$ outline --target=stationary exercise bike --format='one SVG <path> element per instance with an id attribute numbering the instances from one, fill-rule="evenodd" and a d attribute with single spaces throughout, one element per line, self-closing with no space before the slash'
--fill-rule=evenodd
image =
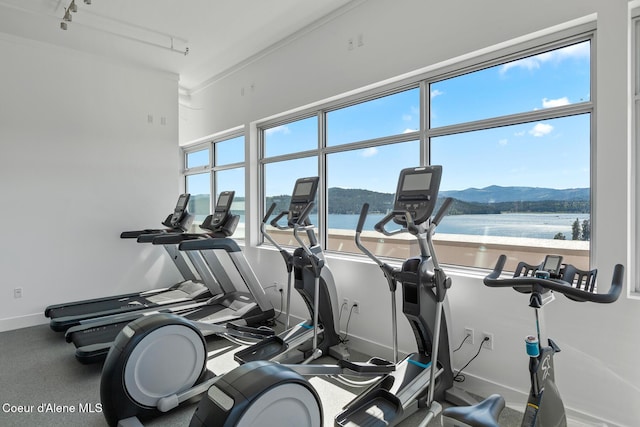
<path id="1" fill-rule="evenodd" d="M 235 360 L 241 363 L 251 360 L 274 360 L 290 363 L 297 363 L 314 359 L 323 354 L 333 354 L 345 358 L 349 357 L 339 344 L 337 295 L 331 272 L 324 263 L 323 253 L 316 240 L 312 225 L 307 220 L 317 191 L 318 177 L 297 179 L 288 209 L 277 215 L 271 224 L 283 229 L 294 229 L 294 235 L 303 246 L 290 253 L 275 243 L 286 263 L 289 274 L 289 294 L 292 283 L 310 309 L 313 320 L 301 322 L 278 335 L 265 338 L 251 328 L 217 325 L 193 321 L 167 313 L 161 313 L 134 320 L 119 333 L 106 359 L 101 379 L 100 391 L 103 414 L 110 426 L 139 426 L 139 419 L 158 416 L 184 403 L 190 402 L 209 389 L 218 379 L 207 367 L 207 346 L 203 334 L 215 334 L 230 338 L 239 336 L 259 342 L 235 354 Z M 264 219 L 262 229 L 268 239 L 276 242 L 266 231 L 265 225 L 276 206 L 272 205 Z M 192 249 L 205 249 L 207 240 L 194 240 L 180 244 L 193 243 Z M 280 226 L 277 221 L 287 217 L 287 226 Z M 307 244 L 298 234 L 302 232 L 307 233 Z"/>
<path id="2" fill-rule="evenodd" d="M 542 340 L 544 331 L 541 330 L 542 317 L 542 308 L 554 299 L 553 291 L 563 294 L 571 300 L 581 302 L 611 303 L 617 300 L 621 292 L 624 275 L 624 267 L 619 264 L 615 265 L 610 290 L 605 294 L 593 293 L 597 270 L 582 271 L 569 264 L 563 266 L 561 257 L 556 255 L 548 255 L 542 265 L 535 266 L 520 262 L 517 267 L 513 278 L 506 279 L 500 277 L 507 258 L 501 254 L 494 269 L 484 280 L 485 285 L 491 287 L 512 287 L 519 292 L 530 293 L 529 306 L 535 310 L 537 334 L 525 338 L 528 357 L 531 386 L 521 425 L 523 427 L 565 427 L 567 423 L 564 406 L 555 382 L 553 356 L 561 350 L 553 340 L 548 339 L 548 345 L 543 347 Z M 495 394 L 474 406 L 446 408 L 443 412 L 443 427 L 498 427 L 498 417 L 505 405 L 504 397 Z"/>
<path id="3" fill-rule="evenodd" d="M 397 342 L 394 295 L 399 282 L 403 292 L 403 311 L 412 327 L 419 351 L 408 356 L 396 364 L 375 358 L 364 364 L 340 361 L 337 365 L 281 365 L 270 362 L 250 362 L 218 378 L 201 401 L 189 427 L 216 427 L 277 425 L 302 427 L 323 425 L 322 405 L 317 393 L 304 377 L 310 375 L 338 375 L 343 374 L 380 376 L 379 380 L 348 405 L 335 419 L 336 426 L 383 426 L 396 425 L 421 407 L 428 407 L 433 418 L 441 408 L 434 399 L 449 400 L 456 404 L 468 404 L 474 400 L 461 393 L 454 393 L 448 330 L 448 308 L 445 293 L 452 283 L 438 264 L 432 242 L 432 235 L 436 226 L 446 211 L 451 200 L 445 202 L 436 216 L 430 221 L 437 197 L 442 171 L 441 165 L 401 170 L 393 210 L 374 227 L 388 236 L 407 231 L 416 237 L 421 255 L 405 260 L 400 268 L 393 267 L 381 261 L 361 244 L 360 235 L 367 215 L 368 205 L 363 206 L 356 233 L 356 244 L 378 264 L 387 279 L 392 297 L 392 318 L 394 333 L 394 356 L 397 361 Z M 400 230 L 389 231 L 385 228 L 391 221 L 401 226 Z"/>

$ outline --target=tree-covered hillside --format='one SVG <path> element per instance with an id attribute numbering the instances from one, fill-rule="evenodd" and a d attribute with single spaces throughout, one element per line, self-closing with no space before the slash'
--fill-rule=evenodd
<path id="1" fill-rule="evenodd" d="M 590 209 L 589 193 L 588 189 L 570 189 L 564 190 L 522 187 L 502 187 L 493 186 L 483 189 L 471 189 L 459 191 L 441 192 L 439 199 L 449 196 L 454 198 L 454 202 L 449 211 L 449 215 L 476 214 L 523 213 L 552 213 L 556 212 L 571 213 L 588 213 Z M 363 203 L 370 203 L 369 213 L 387 213 L 393 206 L 394 194 L 360 189 L 329 188 L 329 214 L 359 214 Z M 192 195 L 189 205 L 189 211 L 208 212 L 209 200 L 209 195 Z M 277 205 L 276 211 L 280 211 L 288 208 L 290 201 L 290 195 L 267 196 L 266 204 L 268 208 L 274 201 Z M 243 201 L 244 197 L 236 197 L 235 201 Z"/>

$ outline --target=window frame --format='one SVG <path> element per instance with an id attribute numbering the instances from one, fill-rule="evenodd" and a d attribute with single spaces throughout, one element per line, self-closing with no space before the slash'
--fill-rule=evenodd
<path id="1" fill-rule="evenodd" d="M 279 117 L 273 120 L 261 122 L 257 125 L 258 132 L 259 154 L 259 175 L 260 219 L 266 214 L 265 173 L 265 165 L 274 163 L 302 158 L 313 157 L 317 158 L 320 183 L 318 190 L 318 221 L 316 225 L 319 242 L 326 251 L 328 242 L 328 213 L 326 208 L 328 204 L 327 171 L 327 155 L 359 149 L 378 147 L 398 143 L 420 140 L 420 130 L 413 132 L 399 134 L 363 140 L 350 143 L 328 146 L 326 142 L 326 115 L 332 111 L 381 98 L 408 90 L 420 88 L 420 82 L 413 82 L 408 84 L 390 86 L 388 90 L 372 92 L 364 97 L 348 97 L 332 102 L 324 104 L 320 107 L 300 112 L 295 115 Z M 318 130 L 318 143 L 316 149 L 269 157 L 265 157 L 265 132 L 269 129 L 297 121 L 306 119 L 317 116 Z M 420 158 L 424 159 L 424 144 L 420 141 Z M 264 236 L 260 236 L 259 244 L 264 243 Z M 422 159 L 420 165 L 425 164 Z M 419 121 L 422 125 L 422 116 Z M 421 89 L 419 96 L 421 99 Z"/>
<path id="2" fill-rule="evenodd" d="M 246 176 L 247 159 L 246 146 L 246 136 L 243 128 L 219 134 L 206 141 L 187 146 L 181 148 L 182 162 L 182 168 L 181 175 L 182 185 L 186 190 L 186 181 L 188 176 L 205 173 L 209 173 L 210 200 L 209 213 L 212 213 L 216 200 L 216 196 L 219 192 L 216 176 L 217 172 L 234 169 L 243 168 Z M 224 142 L 239 137 L 243 137 L 245 144 L 243 151 L 244 153 L 242 161 L 220 165 L 216 165 L 216 152 L 218 143 Z M 187 167 L 187 159 L 189 154 L 199 151 L 209 149 L 209 161 L 207 165 L 198 166 L 190 168 Z M 245 178 L 245 195 L 247 186 Z M 247 197 L 245 196 L 245 202 Z"/>
<path id="3" fill-rule="evenodd" d="M 420 149 L 420 165 L 430 164 L 431 139 L 435 137 L 571 116 L 588 113 L 590 121 L 590 216 L 592 230 L 597 228 L 597 216 L 593 207 L 594 195 L 596 147 L 596 87 L 597 83 L 596 68 L 596 24 L 590 22 L 488 52 L 483 52 L 473 57 L 468 57 L 416 73 L 359 93 L 353 92 L 349 95 L 305 109 L 299 110 L 294 114 L 284 115 L 261 122 L 256 123 L 258 145 L 259 189 L 258 211 L 262 216 L 265 212 L 264 166 L 269 163 L 316 155 L 320 180 L 318 199 L 319 221 L 317 225 L 319 243 L 326 249 L 328 240 L 327 219 L 327 199 L 328 195 L 326 159 L 329 154 L 419 139 Z M 430 128 L 430 111 L 431 105 L 429 89 L 432 83 L 528 57 L 585 41 L 590 41 L 590 100 L 566 105 L 516 113 L 438 127 Z M 420 110 L 419 131 L 337 145 L 327 146 L 326 123 L 326 113 L 403 91 L 419 87 Z M 318 144 L 316 149 L 279 156 L 265 157 L 264 134 L 266 129 L 306 118 L 317 115 L 318 129 Z M 592 231 L 588 254 L 590 264 L 593 254 L 595 233 Z M 639 89 L 636 93 L 636 103 L 640 103 Z M 261 235 L 258 243 L 265 242 Z M 640 82 L 640 70 L 636 80 Z"/>
<path id="4" fill-rule="evenodd" d="M 634 166 L 631 171 L 630 184 L 631 189 L 630 194 L 631 199 L 630 203 L 634 214 L 630 223 L 631 227 L 631 235 L 635 237 L 634 242 L 630 247 L 630 265 L 632 269 L 630 277 L 633 277 L 635 285 L 630 288 L 630 293 L 633 293 L 635 297 L 640 299 L 640 261 L 638 257 L 640 253 L 640 197 L 638 197 L 637 192 L 640 187 L 640 174 L 638 171 L 638 165 L 640 165 L 640 149 L 637 144 L 640 144 L 640 55 L 637 51 L 640 47 L 640 7 L 631 11 L 631 23 L 632 29 L 631 46 L 632 76 L 631 88 L 632 92 L 632 120 L 631 159 Z"/>

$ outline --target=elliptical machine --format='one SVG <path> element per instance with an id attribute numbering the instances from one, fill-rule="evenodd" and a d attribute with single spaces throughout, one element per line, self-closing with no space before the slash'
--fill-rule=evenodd
<path id="1" fill-rule="evenodd" d="M 511 287 L 519 292 L 530 293 L 529 306 L 535 310 L 536 335 L 527 336 L 525 340 L 529 364 L 531 386 L 521 425 L 523 427 L 566 427 L 567 423 L 564 406 L 555 382 L 553 356 L 561 350 L 553 340 L 549 339 L 546 347 L 542 340 L 544 332 L 541 328 L 543 307 L 555 299 L 553 292 L 561 293 L 571 300 L 579 302 L 611 303 L 617 300 L 621 292 L 624 275 L 624 267 L 620 264 L 615 265 L 610 290 L 605 294 L 593 293 L 597 270 L 582 271 L 569 264 L 563 266 L 561 257 L 557 255 L 547 255 L 544 262 L 538 266 L 530 265 L 520 261 L 512 279 L 500 278 L 507 258 L 501 254 L 494 269 L 484 280 L 485 285 L 491 287 Z M 448 427 L 499 427 L 498 418 L 505 405 L 504 397 L 494 394 L 475 406 L 448 408 L 443 411 L 443 426 Z"/>
<path id="2" fill-rule="evenodd" d="M 421 255 L 406 260 L 399 269 L 381 261 L 361 244 L 360 235 L 367 215 L 368 205 L 363 206 L 356 232 L 356 242 L 361 249 L 380 266 L 387 280 L 392 297 L 392 309 L 394 336 L 394 356 L 397 360 L 396 316 L 394 295 L 399 282 L 403 292 L 403 311 L 412 327 L 419 351 L 408 356 L 398 363 L 391 363 L 374 358 L 367 364 L 339 362 L 335 367 L 308 365 L 280 365 L 269 362 L 251 362 L 233 370 L 217 379 L 200 403 L 192 419 L 190 427 L 216 427 L 278 425 L 289 425 L 318 427 L 323 425 L 322 405 L 316 392 L 303 375 L 335 375 L 346 373 L 381 376 L 380 380 L 349 404 L 335 419 L 336 426 L 383 426 L 396 425 L 421 407 L 429 407 L 432 418 L 439 413 L 440 407 L 435 399 L 447 399 L 456 404 L 474 402 L 467 395 L 454 393 L 448 332 L 448 310 L 446 293 L 452 282 L 438 265 L 432 242 L 432 236 L 436 226 L 447 210 L 451 200 L 446 201 L 433 219 L 429 221 L 435 206 L 442 172 L 441 165 L 406 169 L 401 171 L 393 210 L 374 227 L 387 236 L 409 231 L 418 241 Z M 402 228 L 396 231 L 387 231 L 386 226 L 393 221 Z"/>
<path id="3" fill-rule="evenodd" d="M 335 418 L 335 426 L 385 426 L 396 425 L 421 408 L 428 408 L 427 421 L 434 418 L 441 412 L 442 406 L 437 402 L 448 401 L 456 405 L 475 403 L 474 399 L 461 390 L 454 387 L 449 331 L 449 309 L 446 294 L 451 285 L 451 280 L 439 265 L 432 239 L 435 229 L 450 207 L 452 199 L 446 198 L 436 215 L 430 218 L 436 204 L 442 172 L 442 166 L 403 169 L 400 174 L 394 209 L 374 226 L 375 230 L 389 237 L 406 231 L 416 237 L 421 255 L 405 260 L 401 267 L 393 267 L 379 259 L 360 242 L 360 232 L 366 216 L 368 205 L 363 206 L 356 236 L 356 245 L 380 267 L 386 279 L 391 293 L 395 370 L 367 391 L 354 399 Z M 402 290 L 402 311 L 412 327 L 418 350 L 398 362 L 397 317 L 395 310 L 395 292 L 399 283 Z M 387 225 L 392 222 L 401 226 L 400 230 L 388 231 Z"/>
<path id="4" fill-rule="evenodd" d="M 259 342 L 234 355 L 237 361 L 243 363 L 247 360 L 277 360 L 292 363 L 315 359 L 321 354 L 341 354 L 345 359 L 348 355 L 340 352 L 337 315 L 337 295 L 332 275 L 324 263 L 322 251 L 316 240 L 312 225 L 307 221 L 317 191 L 318 177 L 297 179 L 288 210 L 280 213 L 271 223 L 281 229 L 293 229 L 294 235 L 304 248 L 290 253 L 275 243 L 286 263 L 289 274 L 289 294 L 292 281 L 312 313 L 313 321 L 304 321 L 276 336 L 264 339 L 264 334 L 247 327 L 239 329 L 233 325 L 224 326 L 193 321 L 168 313 L 160 313 L 133 320 L 118 334 L 107 356 L 101 377 L 100 392 L 103 413 L 109 425 L 139 426 L 139 419 L 155 417 L 195 398 L 209 389 L 219 378 L 207 369 L 207 345 L 203 334 L 218 334 L 227 338 L 239 336 Z M 209 242 L 205 240 L 193 240 L 180 245 L 190 244 L 192 250 L 205 249 Z M 276 206 L 272 205 L 264 219 L 262 229 L 269 241 L 276 242 L 266 231 L 265 225 Z M 309 243 L 304 244 L 299 232 L 306 232 Z M 287 216 L 287 226 L 279 226 L 278 221 Z"/>

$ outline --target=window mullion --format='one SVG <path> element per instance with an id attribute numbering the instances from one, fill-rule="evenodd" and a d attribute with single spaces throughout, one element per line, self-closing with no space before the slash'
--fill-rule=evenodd
<path id="1" fill-rule="evenodd" d="M 557 107 L 514 114 L 468 122 L 428 129 L 427 133 L 429 137 L 435 137 L 495 128 L 500 127 L 558 118 L 588 113 L 592 113 L 593 105 L 591 102 L 580 103 Z"/>

